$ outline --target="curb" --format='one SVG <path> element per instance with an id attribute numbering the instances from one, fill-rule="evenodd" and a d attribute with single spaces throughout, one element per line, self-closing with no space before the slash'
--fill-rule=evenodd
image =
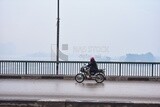
<path id="1" fill-rule="evenodd" d="M 53 99 L 49 100 L 43 100 L 35 101 L 30 100 L 26 101 L 22 100 L 0 100 L 0 107 L 29 107 L 27 106 L 32 107 L 159 107 L 160 105 L 160 103 L 139 103 L 127 102 L 105 101 L 96 101 L 92 100 L 94 101 L 87 100 L 83 101 L 79 100 L 80 101 L 72 100 L 73 101 L 67 100 L 58 100 Z"/>
<path id="2" fill-rule="evenodd" d="M 70 80 L 74 80 L 75 76 L 63 75 L 0 75 L 0 79 L 59 79 Z M 160 81 L 160 77 L 132 77 L 118 76 L 107 76 L 105 80 L 110 81 L 158 81 L 158 82 Z"/>

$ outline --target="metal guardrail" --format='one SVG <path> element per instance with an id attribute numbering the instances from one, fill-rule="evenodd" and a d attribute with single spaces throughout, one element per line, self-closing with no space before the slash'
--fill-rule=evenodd
<path id="1" fill-rule="evenodd" d="M 105 69 L 105 72 L 106 76 L 131 76 L 146 77 L 160 77 L 160 63 L 158 62 L 97 62 L 98 68 L 101 69 Z M 56 66 L 57 62 L 55 61 L 16 61 L 0 60 L 0 75 L 57 75 L 56 72 Z M 89 62 L 79 61 L 59 61 L 59 68 L 58 75 L 71 75 L 69 76 L 75 75 L 80 72 L 79 71 L 81 66 L 88 63 Z"/>

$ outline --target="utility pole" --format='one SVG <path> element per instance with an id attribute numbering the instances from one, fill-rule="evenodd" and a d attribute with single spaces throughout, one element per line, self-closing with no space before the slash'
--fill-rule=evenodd
<path id="1" fill-rule="evenodd" d="M 59 11 L 59 0 L 57 0 L 57 49 L 56 62 L 57 60 L 56 67 L 56 75 L 58 75 L 59 67 L 59 30 L 60 24 Z"/>

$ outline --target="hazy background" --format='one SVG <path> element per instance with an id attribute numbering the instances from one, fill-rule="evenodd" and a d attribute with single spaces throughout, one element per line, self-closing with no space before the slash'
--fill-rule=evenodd
<path id="1" fill-rule="evenodd" d="M 151 54 L 159 59 L 160 53 L 160 0 L 60 0 L 60 50 L 62 44 L 68 44 L 68 50 L 63 52 L 69 56 L 69 60 L 79 60 L 80 56 L 85 56 L 84 60 L 89 58 L 91 56 L 101 56 L 114 59 L 118 57 L 123 59 L 127 54 L 135 54 L 142 55 L 147 53 Z M 51 54 L 51 46 L 55 47 L 56 41 L 56 31 L 57 9 L 57 0 L 0 0 L 0 59 L 26 59 L 33 60 L 50 60 Z M 105 47 L 106 49 L 104 52 L 97 49 Z"/>

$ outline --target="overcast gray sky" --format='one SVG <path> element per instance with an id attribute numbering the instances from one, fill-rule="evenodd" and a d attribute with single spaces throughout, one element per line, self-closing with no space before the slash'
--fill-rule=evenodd
<path id="1" fill-rule="evenodd" d="M 108 50 L 106 54 L 109 56 L 119 56 L 124 55 L 128 53 L 136 53 L 143 54 L 141 53 L 152 52 L 155 56 L 160 56 L 160 0 L 60 0 L 60 44 L 69 44 L 69 53 L 73 54 L 73 46 L 107 46 Z M 57 0 L 0 0 L 0 43 L 1 51 L 9 52 L 9 54 L 15 53 L 19 55 L 29 54 L 33 53 L 40 52 L 50 53 L 51 49 L 51 44 L 56 44 L 56 30 Z"/>

